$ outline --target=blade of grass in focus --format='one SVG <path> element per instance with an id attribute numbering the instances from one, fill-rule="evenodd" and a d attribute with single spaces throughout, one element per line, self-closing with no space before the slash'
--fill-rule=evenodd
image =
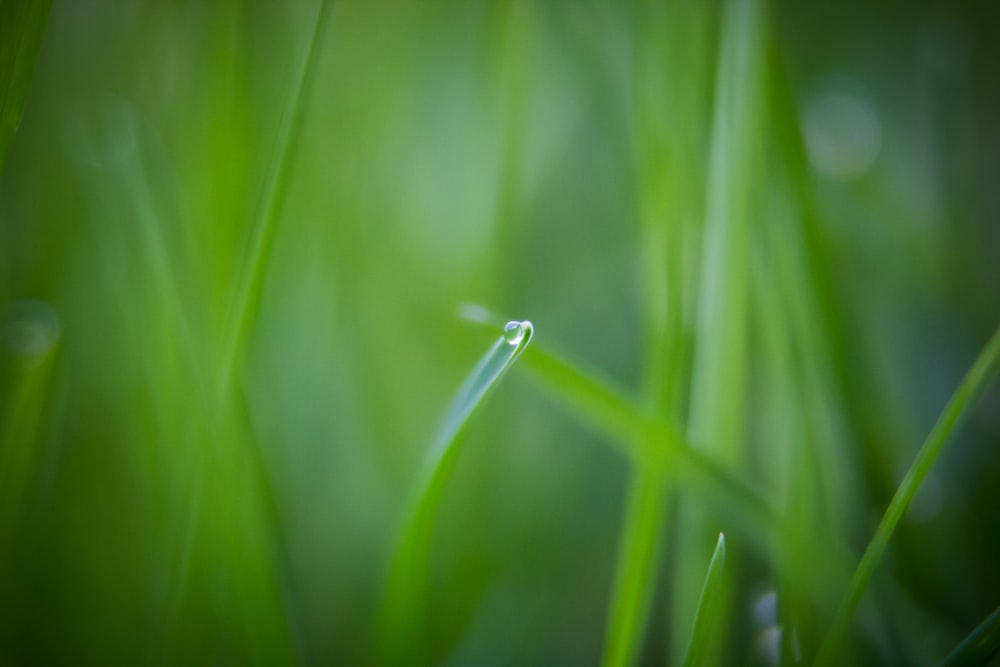
<path id="1" fill-rule="evenodd" d="M 1000 328 L 998 328 L 947 404 L 897 489 L 865 551 L 855 571 L 849 586 L 830 628 L 821 644 L 815 664 L 819 666 L 835 664 L 855 610 L 859 604 L 876 566 L 879 562 L 896 528 L 960 420 L 976 402 L 1000 368 Z"/>
<path id="2" fill-rule="evenodd" d="M 460 450 L 459 437 L 473 412 L 527 347 L 533 335 L 533 327 L 529 321 L 507 323 L 502 336 L 495 342 L 468 376 L 451 403 L 430 449 L 424 475 L 406 513 L 407 518 L 389 569 L 383 605 L 380 649 L 384 660 L 390 664 L 422 664 L 426 659 L 422 639 L 425 634 L 423 621 L 426 617 L 424 587 L 429 566 L 429 554 L 434 520 L 448 477 Z"/>
<path id="3" fill-rule="evenodd" d="M 941 664 L 941 667 L 969 667 L 985 665 L 995 656 L 1000 648 L 1000 607 L 998 607 L 959 644 L 945 659 Z"/>
<path id="4" fill-rule="evenodd" d="M 30 87 L 32 74 L 44 35 L 52 0 L 0 0 L 0 174 L 13 137 L 19 126 Z"/>
<path id="5" fill-rule="evenodd" d="M 715 641 L 716 637 L 713 632 L 716 622 L 715 617 L 726 557 L 726 546 L 724 534 L 720 533 L 704 581 L 696 615 L 690 643 L 684 663 L 685 667 L 696 667 L 703 664 L 711 642 Z"/>

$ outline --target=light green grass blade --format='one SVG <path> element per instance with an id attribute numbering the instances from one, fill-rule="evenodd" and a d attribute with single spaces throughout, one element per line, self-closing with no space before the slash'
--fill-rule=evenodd
<path id="1" fill-rule="evenodd" d="M 27 98 L 35 62 L 44 36 L 51 0 L 0 0 L 0 174 L 4 163 L 8 149 L 20 123 L 25 103 Z"/>
<path id="2" fill-rule="evenodd" d="M 836 614 L 831 627 L 821 645 L 815 664 L 819 666 L 835 664 L 850 622 L 874 571 L 884 552 L 893 533 L 908 509 L 914 496 L 940 454 L 959 421 L 975 403 L 1000 368 L 1000 328 L 998 328 L 953 395 L 919 451 L 913 463 L 898 487 L 863 555 L 855 570 L 847 592 Z"/>
<path id="3" fill-rule="evenodd" d="M 696 667 L 704 663 L 705 657 L 708 653 L 709 644 L 713 641 L 713 628 L 715 624 L 715 617 L 726 557 L 726 546 L 724 534 L 720 533 L 703 585 L 689 647 L 684 663 L 685 667 Z"/>
<path id="4" fill-rule="evenodd" d="M 457 393 L 443 419 L 428 456 L 425 472 L 407 512 L 407 517 L 388 575 L 382 618 L 382 649 L 384 660 L 391 664 L 421 664 L 423 660 L 421 644 L 424 603 L 424 586 L 429 565 L 429 552 L 434 519 L 451 469 L 459 453 L 459 435 L 478 405 L 524 351 L 533 336 L 533 327 L 529 321 L 507 323 L 502 336 L 497 340 L 469 375 Z"/>
<path id="5" fill-rule="evenodd" d="M 959 644 L 945 659 L 941 664 L 941 667 L 969 667 L 985 665 L 995 656 L 1000 648 L 1000 607 L 998 607 Z"/>
<path id="6" fill-rule="evenodd" d="M 751 211 L 756 188 L 760 185 L 761 119 L 766 97 L 763 50 L 767 37 L 764 1 L 760 0 L 731 0 L 724 4 L 722 21 L 708 173 L 700 282 L 698 289 L 698 314 L 693 365 L 691 373 L 688 431 L 691 442 L 734 470 L 745 460 L 747 354 L 749 314 L 749 241 L 751 234 Z M 688 622 L 696 608 L 699 593 L 695 573 L 701 568 L 700 541 L 712 534 L 712 524 L 701 506 L 681 499 L 677 514 L 677 533 L 673 604 L 670 638 L 685 637 Z M 676 662 L 682 658 L 683 645 L 675 640 L 672 651 Z M 724 609 L 730 606 L 731 593 L 721 592 L 719 604 Z M 724 611 L 720 613 L 720 623 L 729 616 Z"/>

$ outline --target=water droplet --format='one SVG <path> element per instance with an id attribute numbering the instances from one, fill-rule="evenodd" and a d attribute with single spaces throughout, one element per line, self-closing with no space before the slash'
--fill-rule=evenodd
<path id="1" fill-rule="evenodd" d="M 521 322 L 517 321 L 510 321 L 505 326 L 503 332 L 503 336 L 507 343 L 511 345 L 516 345 L 520 343 L 524 336 L 525 330 Z"/>

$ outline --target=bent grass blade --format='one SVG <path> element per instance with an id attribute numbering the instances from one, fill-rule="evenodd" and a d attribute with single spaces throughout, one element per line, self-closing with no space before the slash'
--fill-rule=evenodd
<path id="1" fill-rule="evenodd" d="M 429 553 L 434 518 L 451 469 L 459 453 L 458 437 L 475 409 L 523 352 L 533 336 L 533 327 L 529 321 L 511 321 L 504 327 L 503 334 L 486 353 L 461 386 L 447 411 L 429 452 L 423 477 L 408 508 L 407 515 L 388 575 L 381 622 L 383 662 L 393 664 L 421 662 L 421 626 L 424 608 L 424 589 L 429 563 Z"/>
<path id="2" fill-rule="evenodd" d="M 712 632 L 722 580 L 726 557 L 726 544 L 724 534 L 720 533 L 703 585 L 699 601 L 690 643 L 684 663 L 684 667 L 696 667 L 704 663 L 705 657 L 708 653 L 708 647 L 713 639 Z"/>

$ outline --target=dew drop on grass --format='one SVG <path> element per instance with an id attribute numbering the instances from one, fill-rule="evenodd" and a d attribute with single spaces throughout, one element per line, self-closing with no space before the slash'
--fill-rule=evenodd
<path id="1" fill-rule="evenodd" d="M 510 321 L 505 326 L 503 332 L 504 339 L 511 345 L 516 345 L 520 343 L 524 336 L 525 329 L 522 323 L 518 321 Z"/>

